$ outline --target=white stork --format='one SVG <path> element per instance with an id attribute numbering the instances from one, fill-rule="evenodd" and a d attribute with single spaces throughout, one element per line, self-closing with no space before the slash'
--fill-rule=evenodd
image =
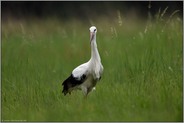
<path id="1" fill-rule="evenodd" d="M 97 83 L 101 78 L 102 73 L 103 71 L 103 67 L 101 63 L 101 59 L 97 48 L 96 37 L 97 30 L 95 26 L 93 26 L 89 28 L 90 32 L 90 36 L 91 52 L 91 59 L 87 62 L 83 64 L 82 64 L 74 69 L 69 77 L 62 83 L 63 87 L 63 89 L 62 94 L 63 92 L 65 96 L 67 93 L 71 94 L 71 90 L 72 91 L 76 89 L 82 90 L 82 91 L 86 98 L 88 94 L 93 88 L 94 90 Z"/>

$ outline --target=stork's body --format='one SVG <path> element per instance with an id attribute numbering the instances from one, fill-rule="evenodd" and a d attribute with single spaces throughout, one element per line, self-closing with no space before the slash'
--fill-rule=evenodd
<path id="1" fill-rule="evenodd" d="M 91 53 L 91 59 L 87 62 L 77 67 L 73 70 L 71 75 L 64 81 L 62 85 L 64 86 L 62 91 L 64 94 L 65 96 L 67 93 L 71 93 L 71 91 L 75 89 L 79 89 L 83 91 L 84 95 L 87 96 L 90 91 L 95 87 L 97 83 L 100 79 L 103 71 L 103 67 L 101 63 L 101 59 L 97 48 L 96 39 L 96 34 L 97 30 L 96 27 L 92 26 L 90 29 L 90 35 Z"/>

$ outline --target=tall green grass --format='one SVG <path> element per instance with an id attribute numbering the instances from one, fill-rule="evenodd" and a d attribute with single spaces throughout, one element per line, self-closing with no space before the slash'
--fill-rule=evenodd
<path id="1" fill-rule="evenodd" d="M 2 60 L 1 58 L 2 77 L 1 81 L 2 85 L 1 97 L 2 107 L 2 121 L 24 120 L 27 121 L 183 121 L 182 96 L 182 70 L 183 72 L 182 63 L 182 20 L 178 17 L 173 17 L 168 19 L 145 22 L 136 20 L 132 21 L 121 18 L 123 20 L 113 19 L 100 19 L 90 22 L 98 28 L 97 37 L 97 42 L 102 61 L 104 68 L 104 72 L 101 80 L 97 85 L 96 90 L 90 93 L 86 101 L 80 91 L 74 91 L 71 95 L 63 96 L 61 92 L 62 90 L 61 84 L 70 74 L 75 67 L 89 60 L 90 56 L 89 29 L 90 24 L 81 22 L 77 20 L 73 20 L 68 22 L 63 22 L 56 19 L 45 20 L 17 21 L 7 21 L 2 23 L 2 41 L 1 46 Z"/>

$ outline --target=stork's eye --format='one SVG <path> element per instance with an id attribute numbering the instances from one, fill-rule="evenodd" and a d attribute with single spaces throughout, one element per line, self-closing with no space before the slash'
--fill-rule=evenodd
<path id="1" fill-rule="evenodd" d="M 97 29 L 94 29 L 94 33 L 96 30 Z"/>

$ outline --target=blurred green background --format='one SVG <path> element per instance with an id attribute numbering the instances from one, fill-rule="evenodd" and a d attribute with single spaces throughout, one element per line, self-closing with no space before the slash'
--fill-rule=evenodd
<path id="1" fill-rule="evenodd" d="M 2 1 L 1 4 L 1 67 L 1 115 L 1 121 L 102 121 L 174 121 L 183 121 L 183 91 L 182 74 L 183 70 L 182 63 L 183 51 L 182 47 L 183 39 L 183 1 L 176 2 L 172 1 L 157 2 L 127 2 L 123 1 L 113 2 L 58 2 L 41 2 L 29 1 L 31 2 Z M 96 90 L 90 93 L 87 100 L 83 99 L 82 91 L 75 91 L 70 95 L 65 96 L 61 93 L 62 89 L 61 83 L 70 75 L 72 70 L 77 66 L 89 60 L 90 58 L 89 27 L 93 25 L 97 26 L 97 40 L 98 48 L 104 68 L 104 72 L 100 81 L 96 86 Z"/>

